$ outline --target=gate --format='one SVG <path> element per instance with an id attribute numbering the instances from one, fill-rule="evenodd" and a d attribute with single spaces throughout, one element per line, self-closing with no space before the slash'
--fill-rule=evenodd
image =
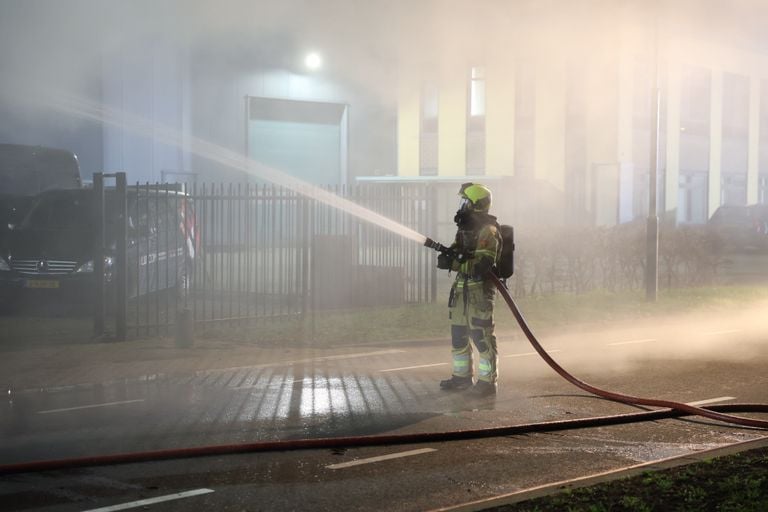
<path id="1" fill-rule="evenodd" d="M 171 335 L 177 311 L 188 310 L 198 329 L 214 324 L 242 325 L 280 318 L 302 319 L 321 310 L 429 302 L 436 300 L 436 275 L 432 254 L 416 243 L 331 206 L 279 186 L 256 184 L 144 184 L 128 187 L 126 233 L 126 326 L 131 336 Z M 367 184 L 324 189 L 398 222 L 423 234 L 435 230 L 432 191 L 427 184 Z"/>

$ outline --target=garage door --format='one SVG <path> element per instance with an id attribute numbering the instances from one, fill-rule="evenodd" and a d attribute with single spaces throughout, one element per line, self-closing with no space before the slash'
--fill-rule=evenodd
<path id="1" fill-rule="evenodd" d="M 248 116 L 249 120 L 248 127 L 249 156 L 256 161 L 314 184 L 338 184 L 343 181 L 346 149 L 345 106 L 340 104 L 298 101 L 263 98 L 250 98 Z"/>

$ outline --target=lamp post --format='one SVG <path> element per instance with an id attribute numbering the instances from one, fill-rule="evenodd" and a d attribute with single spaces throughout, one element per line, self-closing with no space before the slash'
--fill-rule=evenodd
<path id="1" fill-rule="evenodd" d="M 647 222 L 646 251 L 646 270 L 645 277 L 646 301 L 656 301 L 658 293 L 658 261 L 659 239 L 659 221 L 657 213 L 657 174 L 659 146 L 660 89 L 658 83 L 658 9 L 654 13 L 652 70 L 651 74 L 650 133 L 649 197 L 649 208 Z"/>

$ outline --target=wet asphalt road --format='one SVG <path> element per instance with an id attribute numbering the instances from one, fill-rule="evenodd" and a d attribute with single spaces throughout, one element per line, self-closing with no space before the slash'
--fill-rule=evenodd
<path id="1" fill-rule="evenodd" d="M 399 344 L 359 346 L 316 353 L 316 357 L 293 359 L 286 357 L 247 367 L 214 369 L 183 377 L 149 379 L 66 391 L 31 391 L 13 394 L 2 407 L 0 462 L 7 463 L 182 447 L 300 438 L 439 431 L 508 425 L 635 411 L 632 407 L 588 397 L 549 370 L 522 338 L 500 342 L 501 388 L 496 398 L 472 399 L 465 393 L 440 393 L 436 382 L 449 374 L 448 347 L 442 344 Z M 664 420 L 658 422 L 471 441 L 347 449 L 248 454 L 5 476 L 0 481 L 0 510 L 85 510 L 155 498 L 169 500 L 152 506 L 152 510 L 334 510 L 431 510 L 557 481 L 758 437 L 765 434 L 697 420 Z M 629 327 L 550 338 L 545 342 L 554 357 L 580 377 L 597 386 L 638 395 L 690 402 L 768 402 L 766 334 L 761 328 L 689 326 L 683 333 L 667 325 L 641 332 Z"/>

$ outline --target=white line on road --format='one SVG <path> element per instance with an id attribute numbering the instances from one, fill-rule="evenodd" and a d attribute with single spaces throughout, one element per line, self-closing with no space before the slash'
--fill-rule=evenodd
<path id="1" fill-rule="evenodd" d="M 650 339 L 641 339 L 624 341 L 618 342 L 608 343 L 605 345 L 610 346 L 616 346 L 632 344 L 639 344 L 643 343 L 654 342 L 658 340 L 656 339 L 648 338 Z"/>
<path id="2" fill-rule="evenodd" d="M 521 357 L 538 355 L 538 353 L 536 352 L 527 352 L 525 353 L 519 353 L 502 356 L 502 358 L 506 358 Z M 547 353 L 549 354 L 561 352 L 562 351 L 558 349 L 554 349 L 552 350 L 548 350 Z"/>
<path id="3" fill-rule="evenodd" d="M 135 501 L 127 503 L 87 510 L 83 512 L 110 512 L 141 507 L 154 504 L 185 498 L 206 494 L 214 492 L 213 489 L 201 488 L 193 490 L 157 497 Z"/>
<path id="4" fill-rule="evenodd" d="M 432 363 L 434 364 L 429 364 L 413 366 L 394 368 L 390 369 L 378 370 L 381 372 L 391 372 L 405 370 L 425 368 L 432 367 L 449 365 L 449 363 Z M 528 352 L 524 353 L 511 354 L 507 355 L 501 357 L 503 358 L 510 358 L 517 357 L 534 356 L 539 354 L 536 352 Z M 547 352 L 551 354 L 560 352 L 562 351 L 558 349 L 554 349 Z"/>
<path id="5" fill-rule="evenodd" d="M 344 354 L 329 356 L 325 356 L 316 358 L 311 361 L 335 360 L 361 357 L 364 357 L 376 355 L 384 355 L 389 354 L 402 353 L 407 352 L 404 350 L 384 350 L 380 351 L 377 351 L 365 353 L 349 354 Z"/>
<path id="6" fill-rule="evenodd" d="M 389 350 L 385 350 L 363 353 L 343 354 L 296 360 L 258 364 L 253 365 L 203 370 L 196 372 L 196 376 L 207 375 L 213 373 L 225 372 L 246 369 L 256 369 L 278 367 L 317 362 L 348 359 L 363 357 L 394 354 L 407 352 L 404 350 L 393 349 Z"/>
<path id="7" fill-rule="evenodd" d="M 448 365 L 450 363 L 436 363 L 432 364 L 429 364 L 413 366 L 394 368 L 389 369 L 379 370 L 379 372 L 391 372 L 405 370 L 424 368 Z"/>
<path id="8" fill-rule="evenodd" d="M 285 379 L 277 379 L 273 382 L 268 384 L 258 384 L 239 386 L 229 387 L 226 389 L 233 390 L 263 389 L 266 387 L 271 388 L 278 387 L 291 386 L 297 383 L 302 383 L 307 382 L 311 383 L 314 379 L 304 377 L 306 378 L 292 379 L 291 378 Z"/>
<path id="9" fill-rule="evenodd" d="M 740 330 L 725 330 L 708 332 L 700 333 L 702 335 L 711 335 L 728 334 L 742 332 L 742 330 L 738 329 Z"/>
<path id="10" fill-rule="evenodd" d="M 411 456 L 437 451 L 436 449 L 428 448 L 420 449 L 380 456 L 356 460 L 348 462 L 325 466 L 329 469 L 340 469 L 371 463 Z"/>
<path id="11" fill-rule="evenodd" d="M 737 397 L 723 396 L 725 397 L 720 397 L 691 402 L 685 403 L 688 405 L 695 406 L 699 406 L 714 403 L 733 400 Z"/>
<path id="12" fill-rule="evenodd" d="M 65 408 L 54 409 L 50 410 L 38 411 L 38 414 L 45 414 L 79 410 L 95 408 L 111 406 L 142 402 L 145 400 L 143 399 L 134 399 L 136 400 L 131 400 L 111 402 L 105 403 L 88 405 Z"/>

